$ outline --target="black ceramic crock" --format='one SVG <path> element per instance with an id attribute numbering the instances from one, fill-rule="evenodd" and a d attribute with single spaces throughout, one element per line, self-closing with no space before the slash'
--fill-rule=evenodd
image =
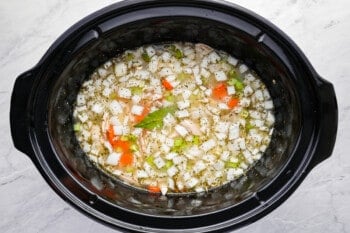
<path id="1" fill-rule="evenodd" d="M 225 2 L 204 0 L 194 1 L 172 0 L 168 1 L 152 0 L 139 1 L 132 0 L 111 5 L 88 16 L 66 31 L 52 46 L 36 66 L 18 77 L 12 94 L 10 116 L 12 137 L 16 148 L 29 156 L 49 185 L 66 201 L 85 214 L 110 226 L 123 230 L 150 232 L 191 232 L 222 231 L 236 228 L 253 222 L 267 214 L 287 199 L 298 186 L 313 167 L 330 156 L 335 142 L 338 121 L 336 100 L 333 86 L 317 74 L 299 48 L 282 32 L 268 21 L 245 9 Z M 168 42 L 172 41 L 201 42 L 234 55 L 246 64 L 260 76 L 268 87 L 274 101 L 276 121 L 272 141 L 262 159 L 244 177 L 219 188 L 200 194 L 191 193 L 165 196 L 153 194 L 127 186 L 103 173 L 88 160 L 80 148 L 72 130 L 72 107 L 81 83 L 88 78 L 95 68 L 122 51 L 146 44 Z"/>

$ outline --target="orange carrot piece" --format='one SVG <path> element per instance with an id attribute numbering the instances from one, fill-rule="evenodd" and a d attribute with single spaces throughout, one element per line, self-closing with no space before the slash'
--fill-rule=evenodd
<path id="1" fill-rule="evenodd" d="M 214 99 L 221 100 L 228 96 L 227 89 L 227 88 L 226 84 L 222 83 L 219 83 L 218 85 L 214 87 L 212 91 L 212 95 Z"/>
<path id="2" fill-rule="evenodd" d="M 107 131 L 107 134 L 106 135 L 108 140 L 113 147 L 114 141 L 114 135 L 115 137 L 114 132 L 113 125 L 110 125 Z"/>
<path id="3" fill-rule="evenodd" d="M 122 166 L 127 166 L 132 164 L 134 159 L 133 156 L 133 155 L 130 151 L 130 149 L 131 145 L 129 141 L 119 140 L 121 139 L 115 139 L 114 130 L 112 125 L 110 125 L 106 133 L 108 135 L 106 135 L 108 140 L 114 149 L 120 150 L 122 153 L 119 163 Z"/>
<path id="4" fill-rule="evenodd" d="M 153 193 L 157 193 L 161 192 L 160 187 L 156 186 L 149 185 L 147 189 L 148 189 L 148 191 Z"/>
<path id="5" fill-rule="evenodd" d="M 119 140 L 114 140 L 112 145 L 114 149 L 119 149 L 123 152 L 129 152 L 131 144 L 130 146 L 130 142 L 121 140 L 117 139 Z"/>
<path id="6" fill-rule="evenodd" d="M 141 122 L 146 116 L 149 112 L 150 110 L 148 106 L 144 106 L 144 107 L 143 111 L 141 115 L 135 115 L 134 117 L 134 121 L 137 123 Z"/>
<path id="7" fill-rule="evenodd" d="M 163 79 L 161 80 L 162 84 L 166 90 L 172 90 L 173 88 L 172 84 L 165 79 Z"/>
<path id="8" fill-rule="evenodd" d="M 231 109 L 237 106 L 239 101 L 239 99 L 237 98 L 232 98 L 228 101 L 227 106 Z"/>
<path id="9" fill-rule="evenodd" d="M 124 167 L 132 164 L 133 162 L 133 154 L 129 152 L 125 152 L 127 153 L 123 153 L 120 158 L 119 162 L 120 166 L 123 166 Z"/>

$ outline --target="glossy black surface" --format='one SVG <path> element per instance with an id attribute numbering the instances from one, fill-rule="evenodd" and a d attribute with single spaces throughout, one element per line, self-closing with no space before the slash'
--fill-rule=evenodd
<path id="1" fill-rule="evenodd" d="M 313 167 L 331 155 L 336 135 L 337 123 L 337 108 L 334 91 L 331 84 L 319 78 L 305 57 L 291 40 L 267 21 L 235 5 L 213 1 L 126 1 L 103 9 L 84 19 L 70 29 L 56 41 L 36 67 L 20 76 L 16 81 L 11 102 L 11 131 L 15 146 L 29 156 L 47 181 L 60 196 L 84 213 L 111 226 L 137 231 L 177 231 L 200 232 L 235 228 L 254 221 L 263 216 L 275 208 L 289 196 Z M 72 105 L 82 82 L 87 79 L 93 70 L 105 61 L 126 49 L 137 47 L 144 44 L 165 42 L 180 41 L 201 42 L 230 53 L 239 58 L 259 75 L 267 85 L 275 104 L 276 123 L 272 141 L 264 157 L 246 176 L 239 180 L 204 194 L 171 195 L 167 196 L 151 195 L 141 190 L 137 190 L 107 176 L 89 161 L 79 147 L 72 131 Z M 18 115 L 20 111 L 26 111 L 25 115 Z"/>

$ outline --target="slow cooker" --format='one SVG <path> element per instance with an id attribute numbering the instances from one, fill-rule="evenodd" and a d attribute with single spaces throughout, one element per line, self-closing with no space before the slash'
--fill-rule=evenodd
<path id="1" fill-rule="evenodd" d="M 29 156 L 46 181 L 58 195 L 84 214 L 109 226 L 122 230 L 145 232 L 202 232 L 231 230 L 253 222 L 266 215 L 288 198 L 315 166 L 330 156 L 335 142 L 338 116 L 336 99 L 333 86 L 318 75 L 305 56 L 290 38 L 265 19 L 239 6 L 220 1 L 204 0 L 189 1 L 179 0 L 130 0 L 111 5 L 94 13 L 78 22 L 58 38 L 35 67 L 19 76 L 16 80 L 12 94 L 10 116 L 12 138 L 16 148 Z M 72 108 L 81 85 L 99 65 L 125 50 L 148 44 L 169 42 L 181 41 L 207 44 L 216 49 L 223 50 L 239 58 L 260 76 L 268 88 L 274 103 L 276 121 L 271 143 L 261 160 L 244 176 L 228 184 L 204 193 L 187 193 L 160 195 L 138 190 L 100 171 L 87 157 L 79 146 L 74 134 L 72 124 Z"/>

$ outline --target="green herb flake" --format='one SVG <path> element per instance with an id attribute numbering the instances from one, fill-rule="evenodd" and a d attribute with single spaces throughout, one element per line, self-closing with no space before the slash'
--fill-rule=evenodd
<path id="1" fill-rule="evenodd" d="M 138 128 L 142 128 L 150 130 L 157 129 L 163 127 L 163 119 L 168 113 L 172 114 L 175 112 L 176 108 L 175 106 L 172 106 L 168 107 L 162 108 L 153 112 L 149 114 L 139 123 L 134 126 L 134 127 Z"/>
<path id="2" fill-rule="evenodd" d="M 146 52 L 141 55 L 143 60 L 146 62 L 150 62 L 151 59 L 147 53 Z"/>

